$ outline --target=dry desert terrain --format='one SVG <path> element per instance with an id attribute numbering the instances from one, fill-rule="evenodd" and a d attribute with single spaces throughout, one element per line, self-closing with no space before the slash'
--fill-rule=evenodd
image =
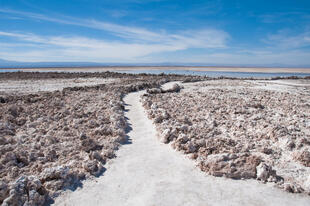
<path id="1" fill-rule="evenodd" d="M 0 201 L 1 205 L 42 205 L 46 204 L 65 205 L 243 205 L 308 205 L 310 201 L 310 101 L 310 80 L 306 78 L 270 80 L 266 79 L 256 80 L 249 79 L 215 78 L 175 75 L 136 75 L 107 72 L 82 73 L 44 72 L 18 72 L 16 73 L 0 73 Z"/>

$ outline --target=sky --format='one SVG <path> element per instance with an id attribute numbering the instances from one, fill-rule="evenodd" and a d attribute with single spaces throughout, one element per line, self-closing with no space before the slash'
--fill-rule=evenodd
<path id="1" fill-rule="evenodd" d="M 33 62 L 87 62 L 110 63 L 191 63 L 233 65 L 265 65 L 278 64 L 291 66 L 310 65 L 310 0 L 198 0 L 71 0 L 0 0 L 0 59 L 10 61 Z"/>

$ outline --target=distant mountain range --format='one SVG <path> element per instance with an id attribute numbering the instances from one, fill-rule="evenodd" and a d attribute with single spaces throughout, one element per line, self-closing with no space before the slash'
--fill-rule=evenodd
<path id="1" fill-rule="evenodd" d="M 203 63 L 175 63 L 171 62 L 153 63 L 107 63 L 85 62 L 25 62 L 9 61 L 0 59 L 0 68 L 34 68 L 38 67 L 42 68 L 61 67 L 95 67 L 118 66 L 184 66 L 193 67 L 197 66 L 202 67 L 209 67 L 207 66 L 216 67 L 262 67 L 285 68 L 310 68 L 310 65 L 288 65 L 275 63 L 273 64 L 259 64 L 261 65 L 255 64 L 225 64 Z"/>

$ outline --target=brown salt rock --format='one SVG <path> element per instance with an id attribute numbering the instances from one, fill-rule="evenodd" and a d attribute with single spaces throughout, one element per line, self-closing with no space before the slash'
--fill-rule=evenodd
<path id="1" fill-rule="evenodd" d="M 292 193 L 299 193 L 304 192 L 304 189 L 299 185 L 292 183 L 284 183 L 283 187 L 285 191 Z"/>
<path id="2" fill-rule="evenodd" d="M 299 161 L 302 164 L 307 167 L 310 167 L 310 151 L 306 149 L 300 152 L 297 152 L 296 156 L 295 154 L 295 159 Z"/>
<path id="3" fill-rule="evenodd" d="M 164 91 L 162 89 L 158 88 L 153 88 L 151 89 L 147 89 L 147 93 L 152 94 L 156 94 L 161 93 Z"/>
<path id="4" fill-rule="evenodd" d="M 91 160 L 87 161 L 84 165 L 84 169 L 91 174 L 95 176 L 96 176 L 100 175 L 103 170 L 103 167 L 101 163 L 96 160 Z"/>
<path id="5" fill-rule="evenodd" d="M 40 181 L 37 177 L 33 176 L 22 176 L 16 180 L 11 186 L 10 184 L 10 189 L 9 196 L 5 199 L 3 201 L 2 206 L 17 205 L 43 205 L 45 201 L 47 196 L 47 192 L 46 191 L 42 186 L 41 182 Z"/>
<path id="6" fill-rule="evenodd" d="M 7 141 L 5 137 L 1 136 L 0 137 L 0 145 L 4 145 L 7 144 Z"/>
<path id="7" fill-rule="evenodd" d="M 280 180 L 281 178 L 276 175 L 276 171 L 272 169 L 272 167 L 263 162 L 262 162 L 256 167 L 257 175 L 257 179 L 265 182 L 269 181 L 272 182 L 276 182 Z"/>
<path id="8" fill-rule="evenodd" d="M 17 117 L 22 111 L 23 113 L 24 108 L 16 105 L 13 105 L 8 108 L 8 113 L 14 117 Z"/>
<path id="9" fill-rule="evenodd" d="M 95 140 L 91 138 L 87 138 L 87 139 L 82 140 L 81 145 L 82 149 L 87 152 L 88 152 L 100 149 L 101 147 Z"/>
<path id="10" fill-rule="evenodd" d="M 43 184 L 45 188 L 52 192 L 54 192 L 67 187 L 74 184 L 78 181 L 83 177 L 78 171 L 68 168 L 70 167 L 64 166 L 56 166 L 58 167 L 47 168 L 41 173 L 40 178 L 40 179 Z"/>
<path id="11" fill-rule="evenodd" d="M 223 176 L 235 179 L 243 179 L 256 178 L 256 168 L 257 166 L 260 162 L 261 161 L 259 157 L 247 154 L 219 154 L 215 155 L 210 155 L 208 156 L 206 161 L 202 162 L 200 166 L 202 170 L 207 172 L 212 175 L 217 176 Z"/>
<path id="12" fill-rule="evenodd" d="M 0 203 L 3 202 L 4 199 L 8 196 L 9 192 L 9 188 L 7 184 L 8 183 L 3 182 L 5 181 L 0 181 Z"/>

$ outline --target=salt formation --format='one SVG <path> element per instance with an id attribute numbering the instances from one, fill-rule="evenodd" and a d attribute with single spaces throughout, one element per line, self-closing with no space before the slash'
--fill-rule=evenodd
<path id="1" fill-rule="evenodd" d="M 310 104 L 309 93 L 279 91 L 275 91 L 255 88 L 253 83 L 240 80 L 223 80 L 191 84 L 190 89 L 185 89 L 178 93 L 150 92 L 142 97 L 143 104 L 147 111 L 149 118 L 153 119 L 159 133 L 160 140 L 165 143 L 171 143 L 172 147 L 189 155 L 191 159 L 196 159 L 200 168 L 211 175 L 239 179 L 255 178 L 263 182 L 271 182 L 287 191 L 297 193 L 302 192 L 310 194 L 309 176 L 310 172 Z"/>
<path id="2" fill-rule="evenodd" d="M 177 83 L 173 84 L 171 88 L 166 90 L 161 88 L 155 88 L 149 89 L 148 88 L 147 93 L 152 94 L 162 93 L 166 93 L 181 92 L 179 91 L 183 88 L 178 84 Z"/>
<path id="3" fill-rule="evenodd" d="M 51 198 L 56 197 L 63 189 L 74 188 L 84 178 L 100 175 L 104 170 L 104 166 L 107 161 L 115 156 L 115 152 L 121 144 L 126 142 L 125 130 L 127 125 L 124 115 L 124 103 L 122 99 L 127 93 L 147 88 L 159 87 L 159 85 L 174 77 L 156 76 L 129 76 L 122 79 L 121 83 L 113 83 L 106 85 L 99 85 L 88 87 L 80 87 L 66 88 L 61 91 L 45 92 L 23 95 L 2 95 L 0 101 L 0 204 L 5 205 L 42 205 Z M 119 73 L 117 77 L 124 77 Z M 45 77 L 47 73 L 41 73 Z"/>

